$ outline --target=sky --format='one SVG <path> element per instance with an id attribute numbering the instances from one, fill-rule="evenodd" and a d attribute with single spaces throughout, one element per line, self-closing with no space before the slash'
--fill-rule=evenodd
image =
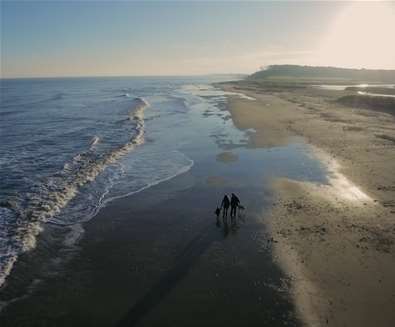
<path id="1" fill-rule="evenodd" d="M 363 68 L 395 69 L 395 43 L 392 35 L 395 30 L 395 2 L 339 2 L 259 1 L 255 2 L 197 1 L 147 1 L 143 2 L 117 1 L 1 1 L 1 77 L 109 76 L 126 75 L 185 75 L 235 73 L 251 73 L 269 64 L 300 64 Z"/>

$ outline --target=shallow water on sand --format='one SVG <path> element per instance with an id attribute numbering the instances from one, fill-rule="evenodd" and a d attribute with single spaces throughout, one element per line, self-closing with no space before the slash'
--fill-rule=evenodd
<path id="1" fill-rule="evenodd" d="M 374 87 L 391 88 L 391 89 L 395 88 L 395 84 L 364 84 L 344 85 L 334 85 L 336 84 L 330 85 L 323 84 L 321 85 L 312 85 L 315 87 L 327 90 L 342 91 L 346 89 L 348 87 L 357 87 L 361 88 Z M 395 95 L 391 94 L 379 93 L 360 91 L 356 92 L 360 95 L 372 96 L 383 97 L 395 97 Z"/>
<path id="2" fill-rule="evenodd" d="M 37 237 L 41 232 L 45 224 L 71 225 L 87 221 L 96 215 L 100 208 L 113 199 L 138 192 L 186 171 L 193 165 L 193 161 L 179 150 L 182 140 L 170 132 L 181 127 L 190 109 L 187 104 L 189 95 L 178 90 L 191 82 L 205 83 L 219 80 L 214 78 L 174 78 L 170 79 L 154 78 L 80 78 L 76 79 L 37 79 L 1 80 L 1 145 L 0 178 L 2 182 L 0 193 L 0 288 L 20 254 L 34 249 Z"/>
<path id="3" fill-rule="evenodd" d="M 22 215 L 20 211 L 30 207 L 31 196 L 40 198 L 40 204 L 35 209 L 48 206 L 45 200 L 55 201 L 51 195 L 43 196 L 43 192 L 67 188 L 62 179 L 69 181 L 68 171 L 61 173 L 65 166 L 74 164 L 73 160 L 86 160 L 89 164 L 76 165 L 79 171 L 72 170 L 72 174 L 86 179 L 86 183 L 74 182 L 75 193 L 53 212 L 45 211 L 45 219 L 39 220 L 39 227 L 48 229 L 51 236 L 46 235 L 40 242 L 40 234 L 35 232 L 29 236 L 38 237 L 40 260 L 51 257 L 52 262 L 48 269 L 57 269 L 57 251 L 74 247 L 83 232 L 83 222 L 87 222 L 113 201 L 130 195 L 131 204 L 136 196 L 144 200 L 130 207 L 141 207 L 145 202 L 144 194 L 150 194 L 151 199 L 162 198 L 154 192 L 164 182 L 184 178 L 188 181 L 178 193 L 193 189 L 204 193 L 199 214 L 209 218 L 225 192 L 240 192 L 242 204 L 249 208 L 251 215 L 257 215 L 270 204 L 271 182 L 276 176 L 322 183 L 326 182 L 326 169 L 310 155 L 308 147 L 301 141 L 284 146 L 264 149 L 248 148 L 248 138 L 254 130 L 236 130 L 226 108 L 227 94 L 208 83 L 218 81 L 208 78 L 192 79 L 124 79 L 117 80 L 107 79 L 90 81 L 72 80 L 40 83 L 37 87 L 49 84 L 43 101 L 36 99 L 39 105 L 26 104 L 23 99 L 10 97 L 5 103 L 6 112 L 18 111 L 19 116 L 10 121 L 3 121 L 9 139 L 16 137 L 15 145 L 7 144 L 4 149 L 9 157 L 2 172 L 18 181 L 2 192 L 3 208 L 14 217 L 2 216 L 5 223 L 0 228 L 1 259 L 4 278 L 9 272 L 19 254 L 24 251 L 21 246 L 27 233 L 32 233 L 27 227 L 15 229 L 15 226 L 30 226 L 30 217 Z M 14 301 L 17 294 L 21 294 L 19 287 L 21 279 L 29 275 L 22 266 L 10 280 L 9 288 L 5 285 L 0 299 L 5 305 Z M 55 124 L 46 131 L 27 140 L 23 126 L 28 125 L 29 129 L 42 128 L 46 124 Z M 58 90 L 66 85 L 70 93 L 70 100 L 65 95 L 54 97 L 52 89 Z M 136 115 L 136 102 L 144 101 L 144 110 Z M 123 152 L 112 160 L 105 160 L 108 153 L 113 154 L 114 150 Z M 143 130 L 143 137 L 138 143 L 134 141 L 139 132 L 138 126 Z M 11 82 L 7 87 L 12 95 L 17 91 Z M 170 216 L 178 210 L 176 204 L 167 211 Z M 10 194 L 18 205 L 9 206 Z M 210 233 L 210 245 L 218 237 Z M 46 158 L 45 163 L 34 160 L 38 157 Z M 88 165 L 102 165 L 97 171 Z M 169 255 L 165 249 L 159 249 L 163 256 Z M 103 270 L 112 274 L 112 268 L 107 266 Z M 33 164 L 25 168 L 25 159 Z M 198 249 L 207 249 L 198 242 Z M 42 108 L 47 98 L 52 100 Z M 38 111 L 40 117 L 35 117 L 34 109 Z M 133 145 L 124 149 L 125 142 Z M 145 210 L 154 205 L 147 200 L 148 206 Z M 40 123 L 30 126 L 35 119 Z M 30 259 L 25 256 L 24 266 Z M 76 93 L 80 96 L 76 105 Z M 89 224 L 95 226 L 95 218 Z M 85 172 L 92 173 L 87 179 Z M 193 250 L 197 257 L 202 254 Z M 12 147 L 25 150 L 19 152 Z M 31 284 L 25 293 L 31 291 Z M 258 228 L 256 224 L 249 228 Z M 37 151 L 30 151 L 30 146 Z"/>

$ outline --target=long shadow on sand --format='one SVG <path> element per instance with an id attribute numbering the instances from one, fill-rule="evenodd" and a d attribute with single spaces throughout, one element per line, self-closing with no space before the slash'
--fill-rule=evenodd
<path id="1" fill-rule="evenodd" d="M 176 259 L 174 267 L 170 270 L 149 290 L 145 296 L 138 301 L 134 305 L 118 323 L 116 326 L 119 327 L 134 326 L 165 297 L 177 284 L 181 280 L 186 276 L 188 272 L 201 255 L 209 246 L 212 242 L 220 237 L 217 231 L 212 228 L 214 227 L 210 224 L 201 230 L 199 234 L 189 242 L 185 248 Z"/>
<path id="2" fill-rule="evenodd" d="M 157 283 L 153 285 L 147 293 L 139 300 L 132 307 L 121 319 L 116 325 L 116 327 L 126 327 L 135 326 L 139 324 L 143 318 L 147 315 L 176 287 L 178 283 L 186 277 L 191 269 L 201 256 L 210 246 L 214 241 L 226 238 L 231 231 L 237 232 L 230 224 L 226 232 L 225 226 L 220 230 L 214 227 L 213 224 L 208 224 L 189 242 L 175 260 L 174 266 L 167 272 L 163 276 Z M 263 302 L 266 303 L 265 312 L 267 311 L 267 317 L 261 316 L 258 321 L 254 321 L 259 325 L 264 324 L 269 321 L 271 326 L 283 326 L 285 321 L 288 326 L 300 326 L 298 319 L 293 314 L 295 309 L 288 299 L 281 296 L 276 289 L 270 288 L 265 288 L 264 292 L 259 295 L 263 297 Z M 259 260 L 261 267 L 260 269 L 264 272 L 268 280 L 276 284 L 280 285 L 282 276 L 277 266 L 273 264 L 270 252 Z"/>

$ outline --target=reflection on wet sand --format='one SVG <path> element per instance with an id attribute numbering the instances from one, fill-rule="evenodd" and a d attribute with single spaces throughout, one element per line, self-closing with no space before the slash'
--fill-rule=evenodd
<path id="1" fill-rule="evenodd" d="M 326 194 L 328 198 L 332 198 L 334 200 L 338 200 L 340 199 L 352 202 L 354 204 L 358 205 L 362 205 L 373 202 L 372 198 L 361 190 L 358 186 L 348 179 L 345 175 L 341 173 L 341 166 L 337 160 L 331 157 L 324 151 L 315 147 L 314 146 L 313 150 L 316 157 L 324 163 L 328 172 L 327 176 L 329 185 L 319 185 L 319 191 L 324 195 Z"/>

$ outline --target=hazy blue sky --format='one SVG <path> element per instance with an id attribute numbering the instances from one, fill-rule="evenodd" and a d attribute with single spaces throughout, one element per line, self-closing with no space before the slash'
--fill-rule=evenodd
<path id="1" fill-rule="evenodd" d="M 364 7 L 362 13 L 354 15 L 355 7 L 342 22 L 340 17 L 350 7 L 350 3 L 294 2 L 146 2 L 65 1 L 41 2 L 1 1 L 1 71 L 3 77 L 26 76 L 128 75 L 163 75 L 225 73 L 248 73 L 257 70 L 259 66 L 278 63 L 323 64 L 324 59 L 329 64 L 386 68 L 395 68 L 395 51 L 391 45 L 379 44 L 386 49 L 376 49 L 386 53 L 384 58 L 372 58 L 372 52 L 364 59 L 360 58 L 353 65 L 353 47 L 339 49 L 344 44 L 349 44 L 348 40 L 332 36 L 342 34 L 333 27 L 344 29 L 346 18 L 352 23 L 359 17 L 359 24 L 373 24 L 388 33 L 387 44 L 393 37 L 392 21 L 383 25 L 381 21 L 395 19 L 394 3 L 387 3 L 385 9 L 376 10 L 378 17 L 372 17 L 367 23 L 363 13 L 375 13 L 370 9 L 377 4 L 358 4 Z M 320 49 L 324 49 L 326 53 L 337 49 L 337 56 L 331 55 L 325 59 Z M 348 62 L 342 62 L 344 51 L 348 52 Z M 360 40 L 358 51 L 363 51 L 364 40 Z M 328 62 L 336 57 L 339 62 Z"/>

